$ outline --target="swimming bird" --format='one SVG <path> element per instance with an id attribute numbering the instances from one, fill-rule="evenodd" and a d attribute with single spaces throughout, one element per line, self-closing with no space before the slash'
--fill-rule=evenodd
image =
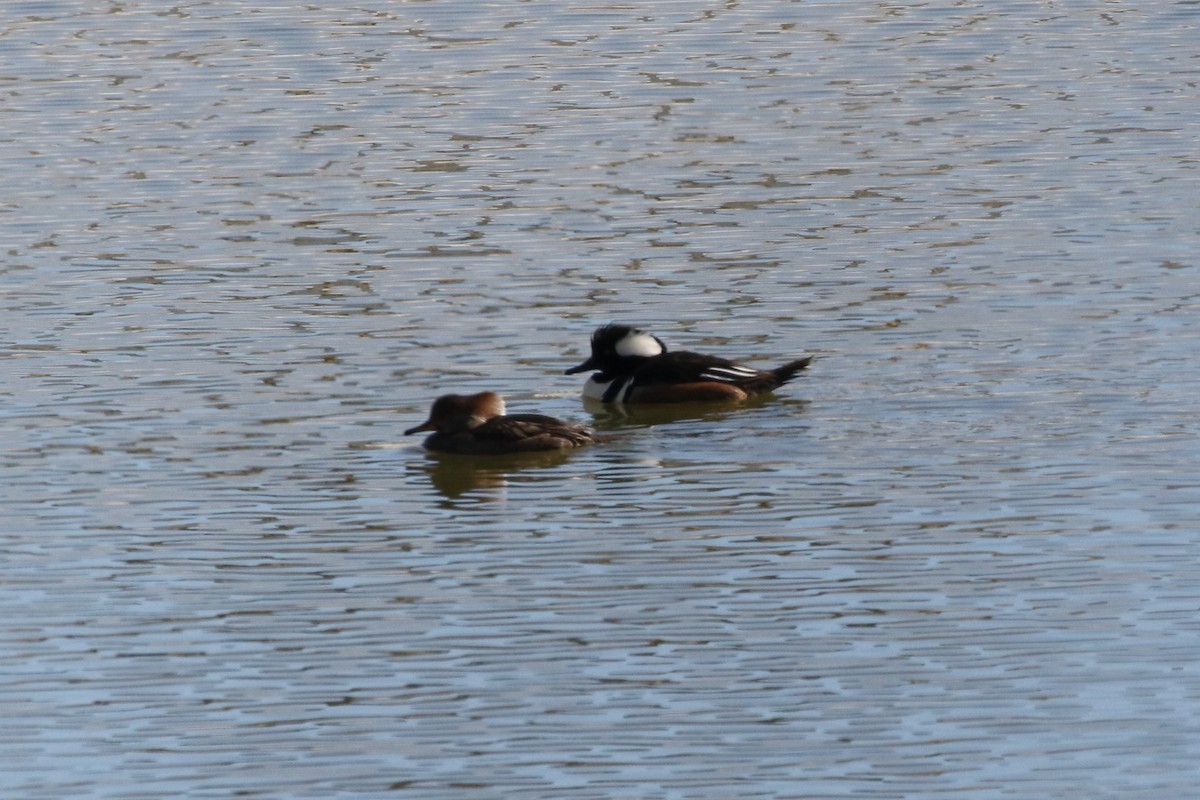
<path id="1" fill-rule="evenodd" d="M 424 431 L 433 431 L 424 441 L 424 447 L 435 452 L 471 455 L 494 455 L 571 449 L 595 442 L 595 437 L 586 429 L 549 416 L 534 414 L 507 415 L 503 397 L 493 392 L 488 391 L 470 395 L 446 394 L 434 402 L 428 419 L 422 424 L 405 431 L 406 435 Z"/>
<path id="2" fill-rule="evenodd" d="M 633 327 L 614 323 L 598 328 L 591 337 L 591 356 L 582 363 L 565 371 L 567 375 L 595 369 L 584 385 L 583 397 L 618 404 L 741 401 L 753 395 L 772 391 L 788 382 L 809 365 L 811 357 L 794 360 L 774 369 L 764 370 L 743 365 L 716 356 L 684 351 L 670 352 L 658 337 Z"/>

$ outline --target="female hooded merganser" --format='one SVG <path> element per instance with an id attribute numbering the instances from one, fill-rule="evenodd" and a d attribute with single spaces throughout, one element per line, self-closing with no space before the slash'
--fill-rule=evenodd
<path id="1" fill-rule="evenodd" d="M 548 416 L 532 414 L 505 415 L 504 400 L 495 392 L 484 392 L 472 395 L 445 395 L 435 400 L 428 421 L 406 431 L 406 435 L 424 431 L 434 431 L 423 443 L 431 451 L 469 455 L 493 455 L 540 451 L 562 450 L 582 446 L 594 441 L 592 434 L 585 429 Z"/>
<path id="2" fill-rule="evenodd" d="M 597 370 L 586 382 L 583 391 L 584 397 L 608 403 L 671 403 L 682 402 L 743 401 L 752 395 L 772 391 L 790 380 L 810 363 L 811 356 L 796 360 L 772 370 L 760 370 L 714 356 L 689 352 L 668 352 L 661 339 L 627 325 L 610 324 L 596 329 L 591 338 L 591 356 L 581 364 L 566 370 L 566 374 Z"/>

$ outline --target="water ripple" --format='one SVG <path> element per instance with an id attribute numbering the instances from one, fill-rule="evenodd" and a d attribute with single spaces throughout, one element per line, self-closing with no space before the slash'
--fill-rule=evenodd
<path id="1" fill-rule="evenodd" d="M 1194 182 L 1194 18 L 1186 3 L 1070 9 L 1004 2 L 953 7 L 817 3 L 709 8 L 446 3 L 348 9 L 184 2 L 171 7 L 14 2 L 5 7 L 3 281 L 0 579 L 6 588 L 0 696 L 13 713 L 0 742 L 0 788 L 24 798 L 210 796 L 615 797 L 1185 797 L 1192 791 L 1197 748 L 1196 391 L 1188 369 L 1196 329 Z M 565 368 L 580 361 L 593 327 L 614 320 L 643 323 L 671 344 L 767 366 L 814 353 L 811 372 L 766 401 L 735 409 L 620 411 L 584 407 Z M 511 408 L 590 423 L 611 441 L 555 458 L 487 461 L 432 458 L 403 436 L 442 391 L 502 390 Z"/>

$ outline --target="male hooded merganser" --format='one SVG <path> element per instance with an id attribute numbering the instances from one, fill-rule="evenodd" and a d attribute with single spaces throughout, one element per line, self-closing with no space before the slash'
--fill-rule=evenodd
<path id="1" fill-rule="evenodd" d="M 811 356 L 796 360 L 772 370 L 762 370 L 742 365 L 719 357 L 691 352 L 669 352 L 661 340 L 650 334 L 627 325 L 611 324 L 596 329 L 591 338 L 591 356 L 581 364 L 566 370 L 566 374 L 597 370 L 586 382 L 583 391 L 584 397 L 608 403 L 652 403 L 742 401 L 755 394 L 772 391 L 790 380 L 810 363 Z"/>
<path id="2" fill-rule="evenodd" d="M 410 434 L 425 431 L 434 431 L 424 442 L 425 448 L 438 452 L 471 455 L 493 455 L 540 451 L 565 450 L 594 442 L 592 434 L 585 429 L 548 416 L 533 414 L 505 415 L 504 400 L 495 392 L 484 392 L 473 395 L 445 395 L 435 400 L 428 421 L 404 432 Z"/>

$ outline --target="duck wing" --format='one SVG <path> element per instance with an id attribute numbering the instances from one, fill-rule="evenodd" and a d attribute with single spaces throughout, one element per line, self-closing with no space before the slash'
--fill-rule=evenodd
<path id="1" fill-rule="evenodd" d="M 697 353 L 682 351 L 666 353 L 649 359 L 634 372 L 639 384 L 716 382 L 729 384 L 740 387 L 772 377 L 772 373 L 743 365 L 720 357 Z"/>
<path id="2" fill-rule="evenodd" d="M 593 440 L 591 435 L 586 429 L 549 416 L 536 414 L 517 414 L 493 418 L 471 430 L 476 438 L 502 444 L 529 445 L 543 445 L 545 449 L 568 446 L 578 446 L 589 443 Z"/>
<path id="3" fill-rule="evenodd" d="M 683 351 L 666 353 L 647 359 L 634 373 L 636 382 L 643 385 L 665 384 L 700 383 L 710 382 L 731 385 L 750 393 L 770 391 L 782 385 L 808 366 L 812 358 L 802 358 L 771 370 L 762 370 L 712 355 Z"/>

